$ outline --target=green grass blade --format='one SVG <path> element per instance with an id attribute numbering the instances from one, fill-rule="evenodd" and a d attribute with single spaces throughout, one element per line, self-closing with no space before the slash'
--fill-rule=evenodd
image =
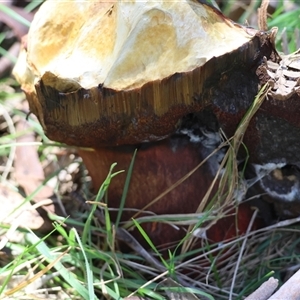
<path id="1" fill-rule="evenodd" d="M 91 261 L 89 261 L 86 255 L 84 248 L 82 244 L 79 236 L 75 228 L 72 228 L 72 230 L 76 238 L 76 240 L 80 248 L 84 258 L 87 281 L 88 290 L 90 297 L 92 296 L 94 300 L 96 298 L 95 295 L 93 283 L 93 273 L 90 267 L 91 263 Z"/>
<path id="2" fill-rule="evenodd" d="M 147 234 L 137 221 L 133 219 L 133 221 L 135 225 L 139 231 L 142 235 L 143 237 L 152 249 L 160 258 L 164 265 L 167 269 L 170 269 L 170 267 L 168 263 L 164 260 L 162 256 L 153 243 Z"/>
<path id="3" fill-rule="evenodd" d="M 116 228 L 118 228 L 119 224 L 125 204 L 128 191 L 130 183 L 132 173 L 135 159 L 137 151 L 137 148 L 134 152 L 134 153 L 129 166 L 126 178 L 122 195 L 118 212 L 115 224 Z"/>
<path id="4" fill-rule="evenodd" d="M 89 294 L 87 290 L 72 274 L 69 270 L 65 268 L 63 264 L 59 261 L 54 265 L 54 267 L 60 274 L 68 284 L 74 288 L 83 298 L 83 299 L 90 300 Z M 48 262 L 51 262 L 57 258 L 53 254 L 52 256 L 51 251 L 44 241 L 44 240 L 39 239 L 39 237 L 34 234 L 31 230 L 29 230 L 31 234 L 27 237 L 29 237 L 31 242 L 41 254 L 45 257 Z"/>
<path id="5" fill-rule="evenodd" d="M 112 178 L 117 175 L 124 171 L 120 171 L 113 173 L 112 172 L 114 168 L 117 164 L 115 163 L 111 165 L 109 172 L 105 180 L 99 189 L 95 200 L 95 204 L 92 205 L 91 210 L 91 211 L 85 224 L 82 236 L 82 240 L 83 244 L 86 244 L 87 240 L 90 236 L 91 232 L 90 227 L 91 229 L 91 224 L 93 217 L 94 214 L 97 208 L 98 204 L 103 198 L 110 184 Z"/>

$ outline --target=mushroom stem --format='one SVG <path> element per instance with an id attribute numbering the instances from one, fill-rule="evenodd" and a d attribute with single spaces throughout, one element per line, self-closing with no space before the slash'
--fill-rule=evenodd
<path id="1" fill-rule="evenodd" d="M 195 213 L 199 205 L 214 177 L 213 171 L 215 167 L 211 165 L 216 161 L 208 161 L 194 171 L 190 176 L 186 176 L 205 159 L 207 149 L 200 143 L 191 143 L 188 136 L 176 135 L 158 142 L 141 144 L 137 146 L 122 146 L 97 149 L 93 151 L 80 150 L 79 154 L 83 159 L 92 179 L 93 185 L 95 190 L 99 189 L 106 177 L 112 163 L 117 162 L 117 166 L 119 170 L 125 170 L 125 172 L 118 175 L 112 179 L 108 192 L 108 204 L 109 208 L 119 208 L 127 172 L 135 149 L 138 149 L 134 164 L 128 192 L 126 199 L 126 209 L 122 214 L 122 221 L 128 221 L 136 214 L 137 210 L 141 210 L 155 199 L 159 199 L 145 210 L 151 212 L 151 214 L 180 214 Z M 160 245 L 181 239 L 184 235 L 184 231 L 180 230 L 176 230 L 168 225 L 162 224 L 153 225 L 153 223 L 145 224 L 145 229 L 155 244 Z M 112 219 L 116 218 L 116 212 L 112 212 Z M 149 215 L 146 211 L 142 215 Z M 167 225 L 168 230 L 164 230 Z M 165 193 L 169 188 L 169 192 Z M 163 194 L 161 198 L 158 197 Z"/>

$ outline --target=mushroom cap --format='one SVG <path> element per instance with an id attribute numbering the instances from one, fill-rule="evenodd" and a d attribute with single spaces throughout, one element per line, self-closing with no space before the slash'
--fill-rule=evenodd
<path id="1" fill-rule="evenodd" d="M 248 44 L 254 38 L 246 29 L 233 23 L 212 7 L 193 1 L 104 1 L 46 1 L 35 15 L 27 37 L 27 46 L 22 49 L 13 73 L 21 85 L 29 101 L 31 111 L 37 115 L 47 135 L 52 139 L 74 145 L 92 147 L 111 146 L 123 144 L 132 144 L 163 139 L 175 131 L 181 118 L 188 113 L 199 111 L 207 104 L 202 97 L 206 82 L 218 67 L 216 58 L 221 57 Z"/>

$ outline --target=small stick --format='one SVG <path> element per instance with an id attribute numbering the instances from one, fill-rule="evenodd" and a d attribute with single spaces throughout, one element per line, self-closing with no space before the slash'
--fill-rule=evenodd
<path id="1" fill-rule="evenodd" d="M 247 297 L 246 296 L 245 300 L 268 300 L 269 298 L 273 293 L 277 287 L 278 285 L 278 280 L 271 277 L 268 281 L 264 282 L 260 287 Z"/>
<path id="2" fill-rule="evenodd" d="M 298 270 L 287 282 L 283 284 L 279 290 L 268 299 L 269 300 L 279 300 L 277 299 L 284 300 L 295 300 L 300 299 L 300 283 L 299 285 L 300 279 L 300 270 Z"/>

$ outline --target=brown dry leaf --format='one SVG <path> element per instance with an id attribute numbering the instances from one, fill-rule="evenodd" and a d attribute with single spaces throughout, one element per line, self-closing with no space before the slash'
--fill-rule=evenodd
<path id="1" fill-rule="evenodd" d="M 36 146 L 31 144 L 36 141 L 33 132 L 26 133 L 17 138 L 17 142 L 22 143 L 27 143 L 27 145 L 21 145 L 16 148 L 16 155 L 14 163 L 15 170 L 14 175 L 17 182 L 24 190 L 27 196 L 30 195 L 38 189 L 42 184 L 45 179 L 43 168 L 40 162 Z M 53 188 L 49 186 L 45 185 L 40 190 L 33 198 L 33 202 L 39 202 L 50 198 L 53 194 Z M 28 124 L 25 120 L 20 120 L 16 126 L 17 133 L 26 131 L 30 128 Z M 52 213 L 56 212 L 55 211 L 54 203 L 46 207 L 42 207 L 48 212 Z"/>
<path id="2" fill-rule="evenodd" d="M 27 227 L 31 229 L 40 229 L 45 230 L 51 226 L 51 224 L 46 222 L 34 208 L 29 202 L 24 203 L 25 199 L 17 192 L 6 186 L 0 183 L 0 204 L 1 208 L 0 213 L 0 223 L 10 225 L 15 225 L 15 227 Z"/>

